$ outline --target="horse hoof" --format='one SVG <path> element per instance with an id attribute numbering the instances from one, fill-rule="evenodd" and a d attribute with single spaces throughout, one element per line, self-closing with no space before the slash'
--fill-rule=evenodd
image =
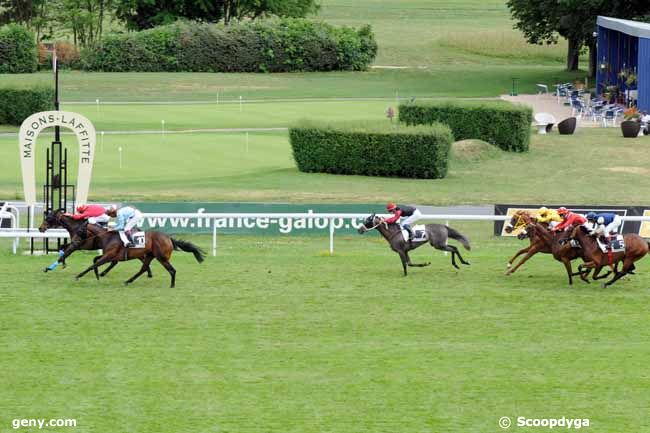
<path id="1" fill-rule="evenodd" d="M 512 265 L 511 263 L 507 263 L 507 269 L 509 269 L 513 266 Z"/>
<path id="2" fill-rule="evenodd" d="M 601 283 L 600 287 L 601 289 L 605 289 L 607 287 L 606 283 Z"/>
<path id="3" fill-rule="evenodd" d="M 42 271 L 45 273 L 49 272 L 49 270 L 50 269 L 46 268 Z"/>
<path id="4" fill-rule="evenodd" d="M 131 283 L 128 281 L 126 281 L 123 283 L 125 287 L 126 286 L 127 286 Z"/>

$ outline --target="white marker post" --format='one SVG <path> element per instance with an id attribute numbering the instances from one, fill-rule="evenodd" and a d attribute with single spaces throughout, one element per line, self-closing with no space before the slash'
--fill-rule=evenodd
<path id="1" fill-rule="evenodd" d="M 219 104 L 219 92 L 217 92 L 216 95 L 216 100 L 218 106 Z"/>
<path id="2" fill-rule="evenodd" d="M 240 112 L 244 111 L 243 110 L 243 97 L 241 96 L 239 96 L 239 100 Z"/>
<path id="3" fill-rule="evenodd" d="M 120 145 L 120 147 L 118 147 L 119 159 L 119 168 L 122 169 L 123 167 L 123 162 L 122 153 L 123 149 Z"/>
<path id="4" fill-rule="evenodd" d="M 162 137 L 163 141 L 165 137 L 165 120 L 161 120 L 161 125 Z"/>
<path id="5" fill-rule="evenodd" d="M 100 149 L 103 154 L 104 146 L 104 138 L 105 132 L 103 131 L 101 131 L 101 134 Z"/>

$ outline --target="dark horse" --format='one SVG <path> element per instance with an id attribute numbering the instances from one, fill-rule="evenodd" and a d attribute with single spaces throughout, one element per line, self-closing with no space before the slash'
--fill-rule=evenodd
<path id="1" fill-rule="evenodd" d="M 123 243 L 117 231 L 110 231 L 94 225 L 89 225 L 87 231 L 92 235 L 101 238 L 103 254 L 94 260 L 94 264 L 75 277 L 78 279 L 107 262 L 125 261 L 133 259 L 142 259 L 142 266 L 139 272 L 125 282 L 127 286 L 148 270 L 151 262 L 155 257 L 171 275 L 171 288 L 175 287 L 175 277 L 176 271 L 170 263 L 171 254 L 175 250 L 181 250 L 187 252 L 191 252 L 199 263 L 204 261 L 204 252 L 198 247 L 192 243 L 172 238 L 163 233 L 154 231 L 146 232 L 146 240 L 144 248 L 125 248 Z"/>
<path id="2" fill-rule="evenodd" d="M 572 231 L 571 238 L 579 243 L 584 251 L 585 263 L 579 266 L 579 270 L 584 272 L 583 279 L 586 279 L 591 269 L 594 269 L 593 279 L 605 278 L 598 276 L 602 268 L 609 266 L 615 274 L 613 278 L 607 282 L 602 284 L 603 289 L 627 274 L 633 274 L 635 269 L 634 263 L 649 253 L 650 249 L 650 244 L 640 236 L 636 234 L 624 234 L 625 251 L 608 254 L 601 251 L 595 239 L 587 233 L 587 229 L 582 226 L 578 226 Z M 622 263 L 622 268 L 620 272 L 618 270 L 618 263 Z"/>
<path id="3" fill-rule="evenodd" d="M 448 238 L 456 239 L 463 245 L 465 249 L 470 250 L 469 240 L 464 236 L 455 230 L 445 225 L 435 224 L 426 224 L 425 228 L 428 240 L 409 242 L 404 240 L 401 228 L 397 223 L 390 224 L 386 223 L 382 218 L 372 214 L 364 220 L 363 224 L 359 227 L 358 232 L 362 234 L 373 229 L 377 229 L 388 242 L 392 250 L 399 254 L 403 266 L 404 276 L 407 276 L 407 266 L 412 267 L 422 267 L 430 265 L 430 263 L 415 264 L 411 262 L 408 252 L 415 249 L 428 242 L 433 247 L 439 250 L 451 252 L 452 265 L 459 270 L 459 266 L 456 263 L 456 255 L 462 264 L 469 265 L 462 257 L 457 247 L 447 244 Z"/>
<path id="4" fill-rule="evenodd" d="M 61 263 L 65 268 L 65 259 L 77 250 L 98 250 L 102 249 L 102 242 L 100 238 L 96 236 L 88 235 L 86 228 L 87 224 L 87 220 L 76 220 L 61 209 L 54 212 L 48 212 L 44 213 L 44 219 L 39 228 L 39 232 L 45 232 L 47 229 L 63 227 L 68 231 L 71 241 L 65 248 L 63 253 L 55 263 L 49 267 L 45 268 L 44 273 L 53 270 Z M 100 275 L 95 268 L 95 273 L 97 277 L 102 277 L 109 273 L 118 262 L 114 260 Z M 149 267 L 147 270 L 148 277 L 151 278 L 152 274 Z"/>

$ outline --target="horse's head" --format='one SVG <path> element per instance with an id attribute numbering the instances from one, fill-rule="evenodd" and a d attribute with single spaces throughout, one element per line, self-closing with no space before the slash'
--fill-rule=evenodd
<path id="1" fill-rule="evenodd" d="M 528 212 L 523 210 L 519 210 L 514 213 L 510 221 L 505 227 L 505 231 L 509 234 L 516 230 L 522 229 L 532 222 L 532 218 Z"/>
<path id="2" fill-rule="evenodd" d="M 44 232 L 49 229 L 54 228 L 58 228 L 62 226 L 61 221 L 61 217 L 65 212 L 62 208 L 56 211 L 44 212 L 44 218 L 39 228 L 39 232 Z"/>
<path id="3" fill-rule="evenodd" d="M 374 212 L 373 214 L 364 219 L 363 223 L 362 224 L 358 229 L 358 234 L 362 234 L 375 228 L 381 223 L 381 218 L 377 216 Z"/>

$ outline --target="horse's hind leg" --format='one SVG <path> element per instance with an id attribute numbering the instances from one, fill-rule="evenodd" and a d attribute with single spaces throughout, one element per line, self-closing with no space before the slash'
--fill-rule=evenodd
<path id="1" fill-rule="evenodd" d="M 137 273 L 124 283 L 126 285 L 130 284 L 138 278 L 144 273 L 151 268 L 148 267 L 153 259 L 153 256 L 146 256 L 146 257 L 142 259 L 142 264 L 141 268 Z"/>
<path id="2" fill-rule="evenodd" d="M 100 256 L 100 258 L 93 262 L 95 263 L 89 267 L 85 270 L 76 276 L 77 281 L 79 279 L 92 270 L 94 270 L 105 263 L 109 262 L 112 259 L 105 255 L 104 256 Z"/>
<path id="3" fill-rule="evenodd" d="M 460 269 L 456 262 L 455 258 L 457 253 L 459 256 L 458 251 L 454 246 L 450 245 L 445 245 L 443 246 L 434 246 L 436 249 L 448 252 L 451 252 L 451 258 L 452 264 L 456 269 Z"/>
<path id="4" fill-rule="evenodd" d="M 167 259 L 158 257 L 158 260 L 162 265 L 169 273 L 171 277 L 171 284 L 170 288 L 174 288 L 175 286 L 175 277 L 176 271 L 169 261 Z"/>

